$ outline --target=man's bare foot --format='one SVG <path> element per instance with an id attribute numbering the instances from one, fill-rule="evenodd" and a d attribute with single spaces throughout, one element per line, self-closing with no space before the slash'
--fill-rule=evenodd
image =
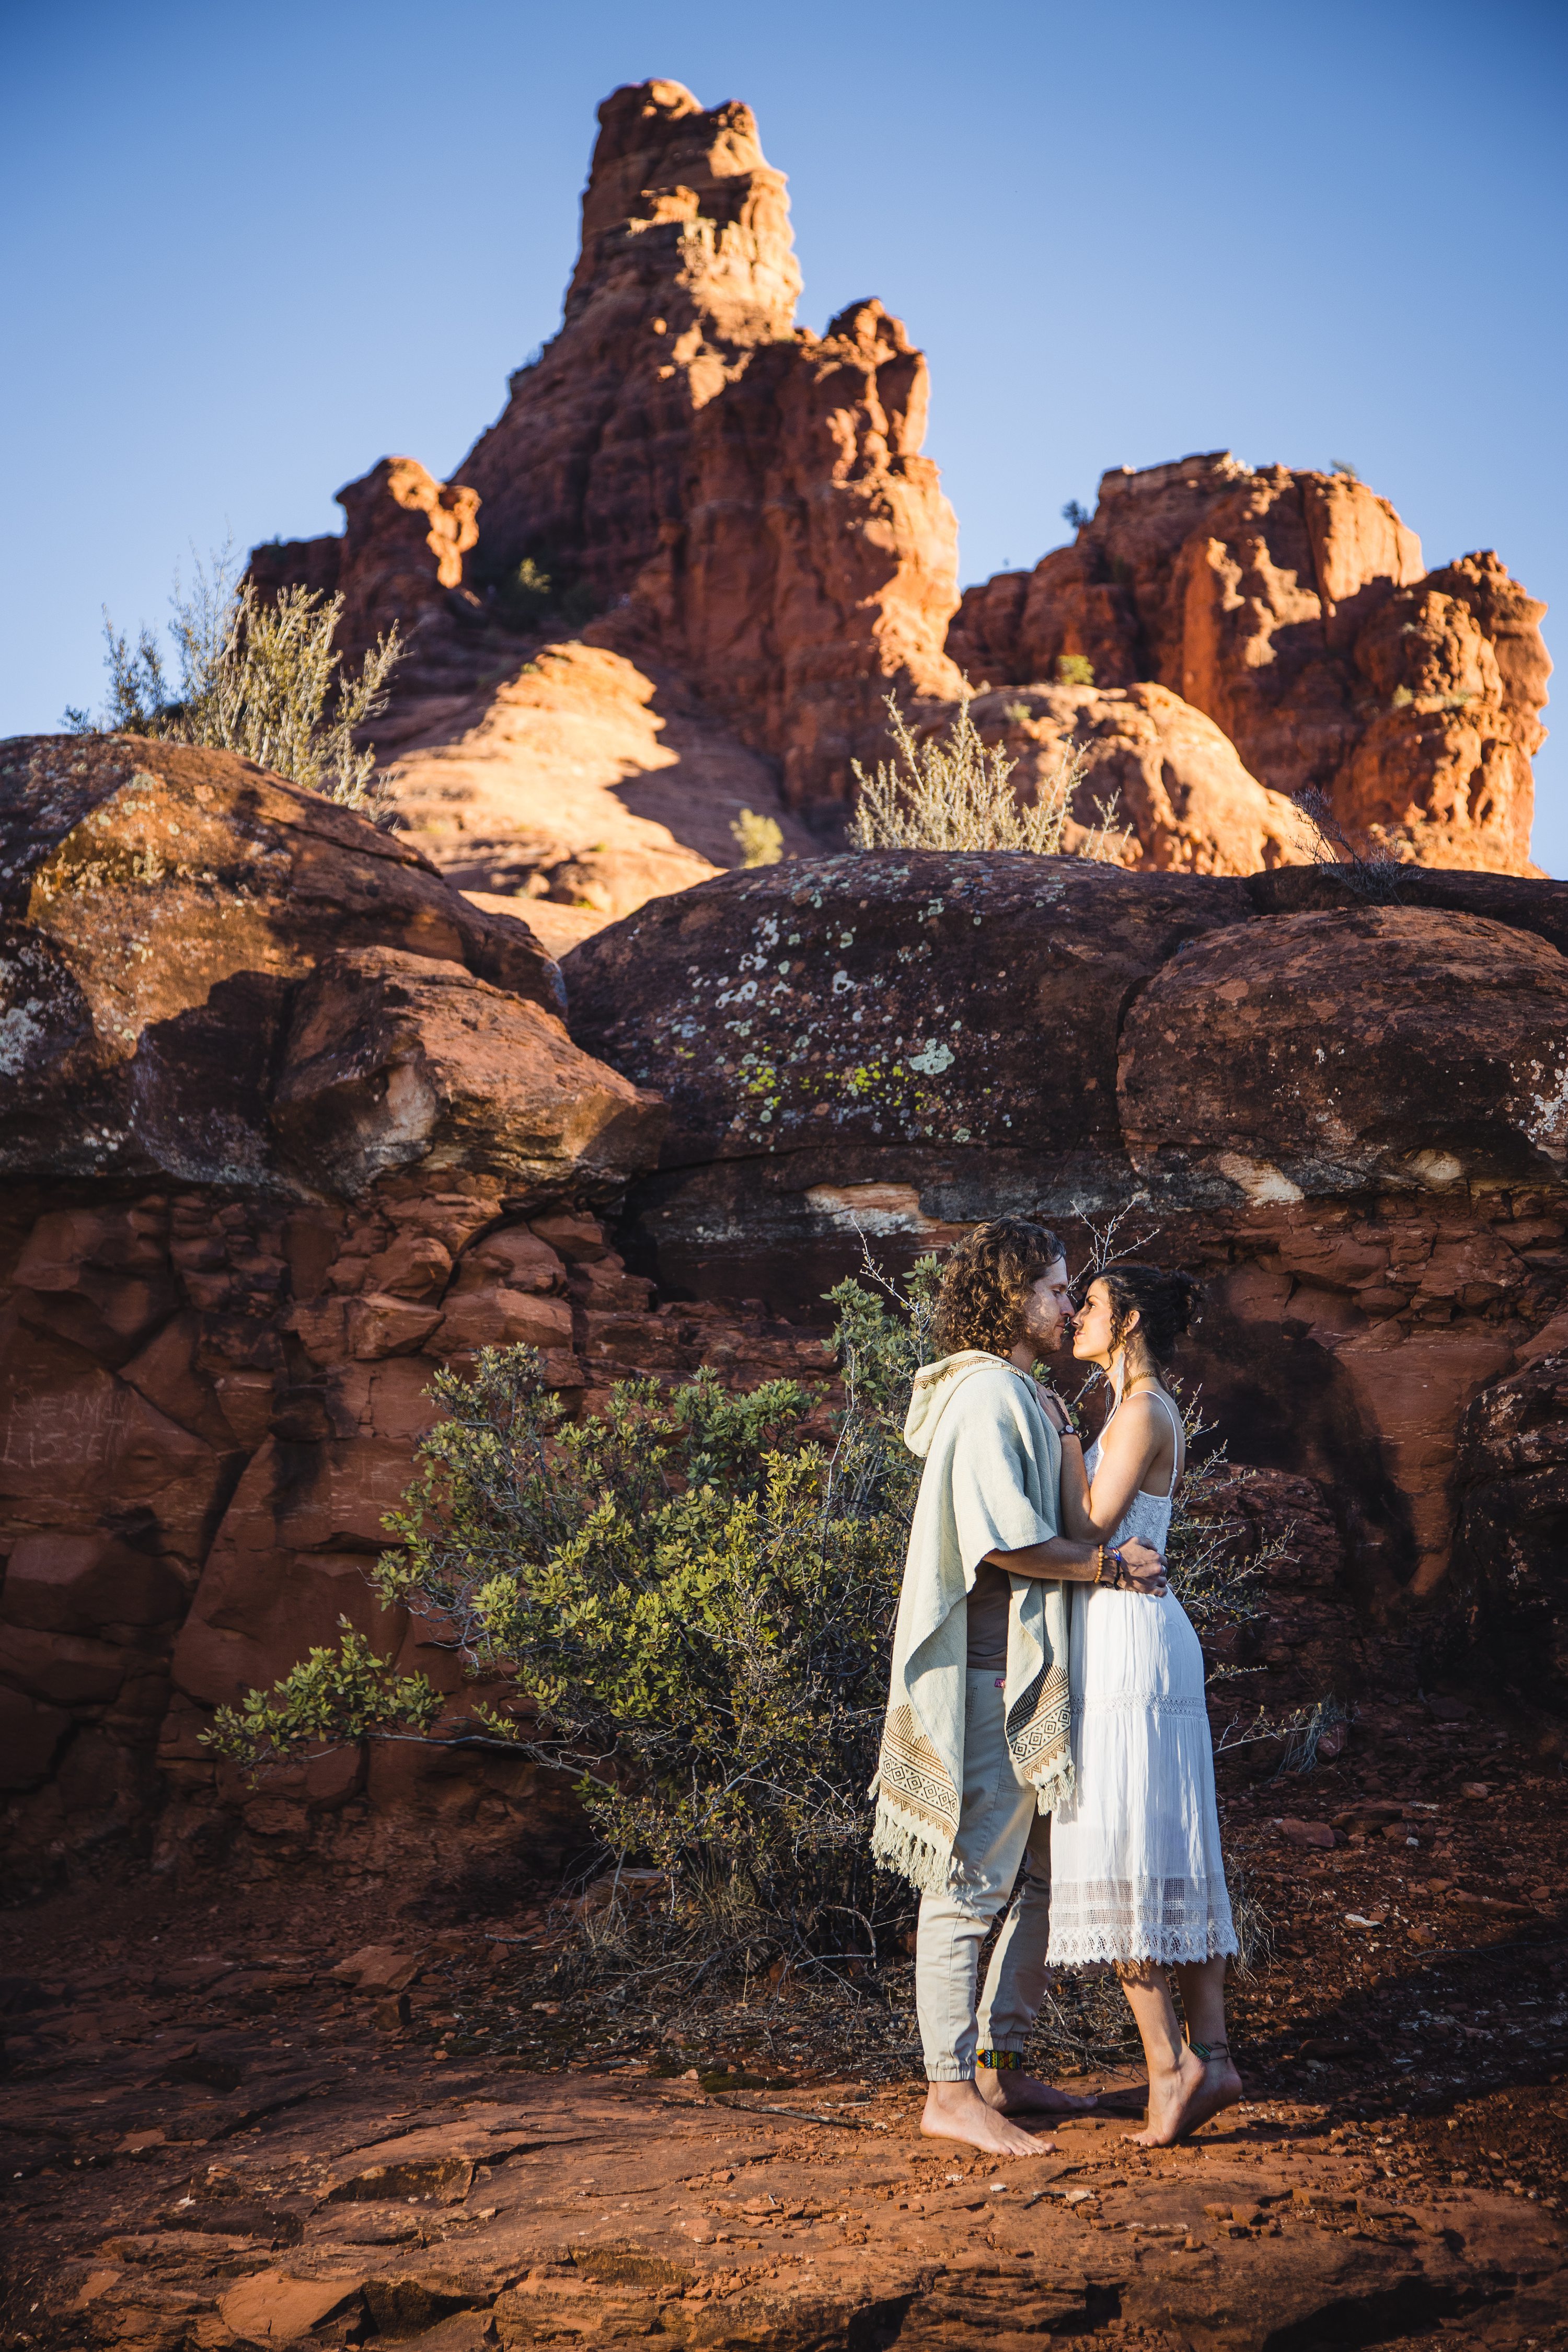
<path id="1" fill-rule="evenodd" d="M 1184 2043 L 1177 2066 L 1151 2074 L 1148 2089 L 1148 2121 L 1143 2132 L 1127 2136 L 1131 2144 L 1150 2147 L 1171 2146 L 1188 2135 L 1213 2109 L 1202 2110 L 1209 2071 L 1190 2046 Z"/>
<path id="2" fill-rule="evenodd" d="M 981 2097 L 995 2114 L 1009 2115 L 1034 2113 L 1078 2114 L 1095 2106 L 1095 2095 L 1083 2096 L 1068 2094 L 1022 2071 L 984 2068 L 978 2070 L 974 2084 Z"/>
<path id="3" fill-rule="evenodd" d="M 972 2082 L 930 2083 L 921 2128 L 926 2136 L 964 2143 L 992 2156 L 1006 2158 L 1038 2156 L 1053 2152 L 1055 2141 L 1030 2134 L 992 2108 Z"/>

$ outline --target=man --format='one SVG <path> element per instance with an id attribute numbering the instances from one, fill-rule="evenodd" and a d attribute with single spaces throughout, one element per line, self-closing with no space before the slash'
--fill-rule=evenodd
<path id="1" fill-rule="evenodd" d="M 947 1260 L 939 1297 L 935 1338 L 942 1355 L 917 1373 L 904 1436 L 924 1465 L 907 1557 L 879 1774 L 873 1853 L 921 1891 L 916 1964 L 917 2007 L 929 2084 L 921 2129 L 1005 2158 L 1047 2152 L 1052 2144 L 1021 2130 L 1013 2115 L 1084 2106 L 1025 2073 L 1022 2054 L 1044 1990 L 1048 1918 L 1048 1813 L 1072 1788 L 1065 1581 L 1118 1581 L 1154 1595 L 1165 1589 L 1161 1555 L 1138 1542 L 1112 1550 L 1058 1534 L 1061 1402 L 1032 1379 L 1036 1360 L 1060 1344 L 1072 1307 L 1063 1247 L 1053 1233 L 1029 1221 L 1006 1217 L 978 1226 Z M 1008 1906 L 976 2010 L 977 1959 L 992 1919 Z"/>

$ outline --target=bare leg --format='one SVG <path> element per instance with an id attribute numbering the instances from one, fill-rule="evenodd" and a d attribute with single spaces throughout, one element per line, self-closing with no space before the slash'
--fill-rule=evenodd
<path id="1" fill-rule="evenodd" d="M 1135 2144 L 1147 2147 L 1170 2146 L 1192 2130 L 1205 2086 L 1207 2071 L 1202 2060 L 1184 2044 L 1165 1971 L 1152 1961 L 1121 1963 L 1116 1969 L 1140 2032 L 1148 2072 L 1148 2122 L 1143 2133 L 1127 2136 Z"/>
<path id="2" fill-rule="evenodd" d="M 921 2126 L 925 2135 L 961 2142 L 999 2158 L 1034 2157 L 1052 2153 L 1056 2143 L 1049 2137 L 1034 2136 L 993 2109 L 980 2095 L 973 2081 L 933 2081 L 930 2083 Z"/>
<path id="3" fill-rule="evenodd" d="M 1190 2130 L 1241 2098 L 1242 2081 L 1228 2051 L 1224 1994 L 1226 1961 L 1223 1956 L 1205 1962 L 1179 1965 L 1174 1970 L 1181 1994 L 1190 2044 L 1205 2057 L 1205 2079 L 1204 2091 L 1189 2126 Z"/>

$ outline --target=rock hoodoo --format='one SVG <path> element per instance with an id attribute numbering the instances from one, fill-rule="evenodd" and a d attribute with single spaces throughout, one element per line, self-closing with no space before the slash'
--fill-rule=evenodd
<path id="1" fill-rule="evenodd" d="M 819 337 L 794 322 L 800 289 L 782 174 L 767 164 L 748 108 L 703 109 L 679 84 L 653 80 L 607 99 L 583 205 L 583 240 L 560 331 L 511 380 L 507 408 L 444 485 L 409 458 L 385 459 L 344 491 L 345 536 L 257 549 L 252 577 L 342 589 L 344 642 L 356 650 L 395 618 L 413 648 L 393 714 L 377 733 L 423 846 L 468 889 L 546 898 L 543 922 L 562 947 L 652 894 L 734 862 L 729 824 L 742 804 L 782 820 L 790 849 L 832 842 L 853 785 L 850 761 L 879 756 L 890 690 L 931 727 L 944 722 L 969 678 L 987 741 L 1007 740 L 1027 793 L 1070 746 L 1087 758 L 1074 817 L 1092 826 L 1098 800 L 1120 791 L 1128 865 L 1237 875 L 1311 858 L 1314 838 L 1289 796 L 1313 787 L 1342 826 L 1409 862 L 1528 872 L 1533 755 L 1548 671 L 1537 604 L 1489 553 L 1425 573 L 1419 542 L 1385 500 L 1350 477 L 1247 467 L 1226 454 L 1104 476 L 1099 508 L 1070 546 L 957 594 L 955 520 L 923 454 L 929 371 L 901 324 L 873 299 L 848 305 Z M 1092 686 L 1059 675 L 1064 656 L 1089 664 Z M 555 725 L 537 718 L 544 670 Z M 626 726 L 627 698 L 649 719 Z"/>

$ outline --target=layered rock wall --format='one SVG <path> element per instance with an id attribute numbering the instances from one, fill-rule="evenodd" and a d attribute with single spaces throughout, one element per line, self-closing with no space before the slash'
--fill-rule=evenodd
<path id="1" fill-rule="evenodd" d="M 416 1848 L 427 1869 L 459 1822 L 473 1863 L 522 1817 L 546 1856 L 576 1833 L 574 1808 L 521 1768 L 436 1756 L 330 1759 L 257 1796 L 218 1774 L 199 1739 L 216 1707 L 282 1674 L 345 1617 L 389 1653 L 455 1686 L 456 1662 L 429 1629 L 376 1608 L 365 1580 L 435 1411 L 432 1377 L 486 1345 L 524 1341 L 542 1351 L 549 1381 L 577 1409 L 625 1373 L 691 1370 L 702 1360 L 743 1381 L 822 1363 L 820 1348 L 710 1307 L 658 1313 L 605 1241 L 599 1214 L 656 1154 L 664 1106 L 575 1047 L 560 1019 L 560 976 L 521 922 L 482 914 L 396 840 L 234 757 L 142 741 L 42 739 L 0 750 L 5 923 L 0 950 L 0 1779 L 11 1867 L 45 1876 L 68 1854 L 162 1834 L 164 1858 L 221 1850 L 242 1813 L 254 1860 L 334 1839 Z"/>
<path id="2" fill-rule="evenodd" d="M 573 1410 L 590 1410 L 619 1376 L 821 1374 L 822 1292 L 858 1261 L 863 1234 L 896 1263 L 1002 1208 L 1039 1210 L 1072 1236 L 1131 1206 L 1123 1235 L 1205 1276 L 1207 1305 L 1189 1364 L 1237 1461 L 1263 1474 L 1238 1498 L 1261 1536 L 1293 1528 L 1291 1560 L 1233 1664 L 1276 1706 L 1418 1681 L 1421 1657 L 1469 1611 L 1541 1701 L 1554 1679 L 1562 1506 L 1555 1372 L 1567 1335 L 1568 889 L 1477 876 L 1412 873 L 1388 906 L 1308 869 L 1204 878 L 1026 857 L 837 856 L 726 877 L 657 902 L 574 953 L 572 1033 L 558 1016 L 560 977 L 521 923 L 485 917 L 395 841 L 231 757 L 113 740 L 5 747 L 5 1182 L 0 1191 L 0 1712 L 12 1861 L 37 1874 L 97 1842 L 158 1839 L 169 1863 L 246 1839 L 254 1865 L 310 1850 L 413 1853 L 421 1872 L 500 1855 L 524 1832 L 543 1867 L 578 1834 L 571 1803 L 510 1762 L 405 1749 L 321 1760 L 257 1796 L 216 1770 L 200 1738 L 215 1707 L 275 1678 L 346 1618 L 400 1664 L 457 1686 L 438 1631 L 376 1609 L 365 1579 L 435 1410 L 431 1380 L 485 1345 L 527 1341 Z"/>

